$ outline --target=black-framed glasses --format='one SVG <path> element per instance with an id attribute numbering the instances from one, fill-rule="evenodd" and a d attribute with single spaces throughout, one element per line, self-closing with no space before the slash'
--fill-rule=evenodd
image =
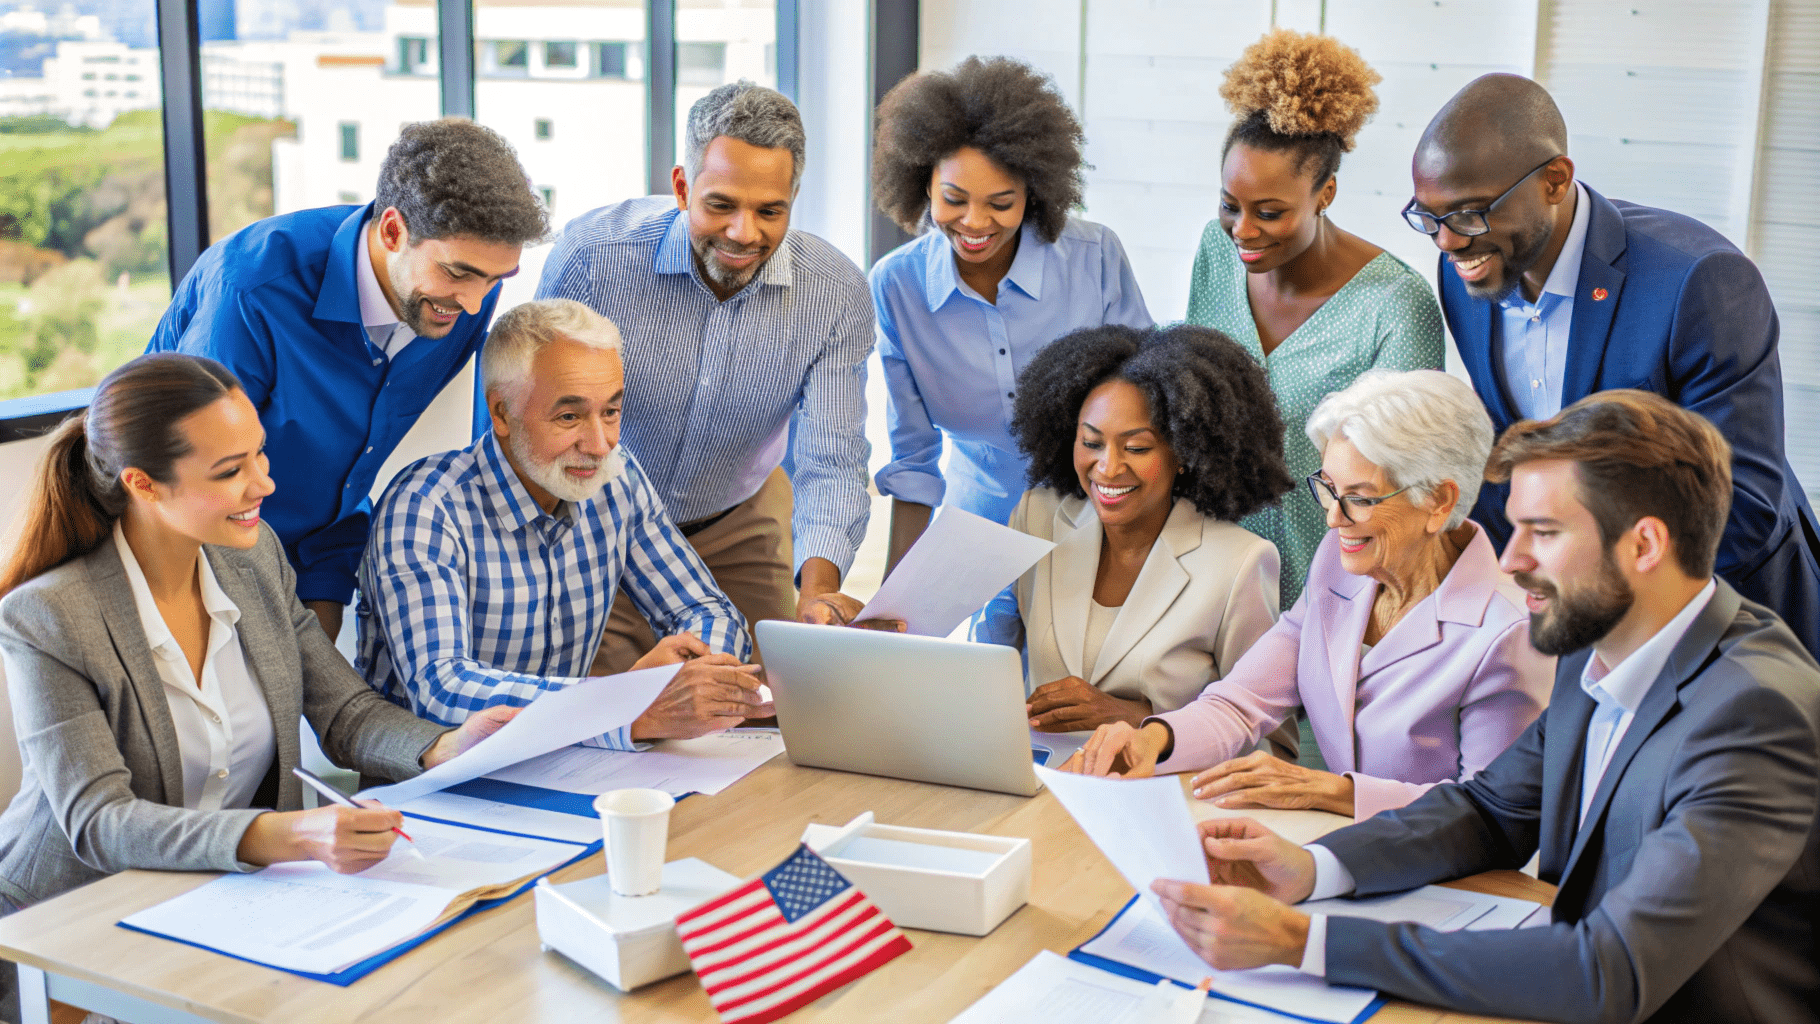
<path id="1" fill-rule="evenodd" d="M 1357 524 L 1367 521 L 1377 505 L 1409 489 L 1408 485 L 1381 496 L 1366 496 L 1354 494 L 1340 495 L 1329 482 L 1317 475 L 1312 475 L 1306 478 L 1310 492 L 1324 511 L 1331 512 L 1336 505 L 1340 508 L 1342 516 L 1348 523 Z"/>
<path id="2" fill-rule="evenodd" d="M 1490 229 L 1488 218 L 1519 186 L 1559 157 L 1550 158 L 1527 173 L 1483 209 L 1461 210 L 1443 215 L 1437 215 L 1418 208 L 1417 200 L 1412 198 L 1402 211 L 1403 217 L 1412 228 L 1429 236 L 1437 235 L 1443 224 L 1453 233 L 1465 237 L 1473 237 L 1487 233 Z"/>

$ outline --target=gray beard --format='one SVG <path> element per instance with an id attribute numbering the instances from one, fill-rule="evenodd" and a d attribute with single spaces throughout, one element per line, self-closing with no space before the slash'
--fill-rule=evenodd
<path id="1" fill-rule="evenodd" d="M 515 432 L 507 441 L 515 461 L 532 481 L 560 500 L 578 504 L 590 501 L 606 486 L 621 476 L 625 468 L 625 459 L 616 445 L 602 461 L 595 475 L 586 481 L 577 482 L 568 476 L 560 460 L 541 462 L 533 457 L 522 432 Z"/>

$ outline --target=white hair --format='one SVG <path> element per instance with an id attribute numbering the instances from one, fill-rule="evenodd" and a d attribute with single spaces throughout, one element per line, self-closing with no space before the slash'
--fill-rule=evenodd
<path id="1" fill-rule="evenodd" d="M 570 299 L 555 298 L 523 303 L 499 315 L 494 321 L 481 354 L 480 368 L 485 394 L 497 392 L 514 401 L 528 382 L 532 364 L 537 352 L 558 339 L 569 339 L 595 349 L 616 350 L 621 349 L 621 337 L 616 325 L 581 302 Z"/>
<path id="2" fill-rule="evenodd" d="M 1393 488 L 1407 487 L 1412 502 L 1425 502 L 1442 482 L 1453 481 L 1461 494 L 1445 527 L 1450 530 L 1462 525 L 1475 503 L 1494 441 L 1494 427 L 1480 399 L 1468 383 L 1437 369 L 1402 372 L 1374 370 L 1360 375 L 1352 385 L 1323 399 L 1307 421 L 1306 434 L 1317 450 L 1324 450 L 1331 438 L 1344 435 L 1364 457 L 1385 470 Z"/>

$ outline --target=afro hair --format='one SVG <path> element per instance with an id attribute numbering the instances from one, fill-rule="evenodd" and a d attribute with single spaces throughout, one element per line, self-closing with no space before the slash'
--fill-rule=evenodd
<path id="1" fill-rule="evenodd" d="M 1073 459 L 1080 411 L 1092 390 L 1110 380 L 1126 380 L 1144 393 L 1152 421 L 1182 468 L 1173 492 L 1210 518 L 1233 522 L 1276 502 L 1295 485 L 1285 465 L 1283 424 L 1264 369 L 1226 335 L 1205 327 L 1183 324 L 1142 330 L 1116 324 L 1087 328 L 1068 334 L 1042 349 L 1018 377 L 1011 432 L 1029 461 L 1029 486 L 1051 488 L 1064 495 L 1085 497 Z"/>
<path id="2" fill-rule="evenodd" d="M 1227 73 L 1219 92 L 1237 119 L 1225 142 L 1225 151 L 1240 142 L 1252 147 L 1277 152 L 1294 150 L 1298 155 L 1298 171 L 1315 163 L 1314 184 L 1318 188 L 1337 172 L 1342 153 L 1352 150 L 1359 131 L 1379 107 L 1374 86 L 1383 79 L 1357 52 L 1331 37 L 1278 28 L 1250 45 Z"/>
<path id="3" fill-rule="evenodd" d="M 878 208 L 909 233 L 921 232 L 928 207 L 931 176 L 936 165 L 963 147 L 976 148 L 1026 186 L 1027 215 L 1046 242 L 1058 239 L 1070 210 L 1081 205 L 1084 189 L 1081 172 L 1083 135 L 1080 124 L 1047 76 L 1011 57 L 969 57 L 950 72 L 926 72 L 904 79 L 879 103 L 873 166 L 873 195 Z"/>

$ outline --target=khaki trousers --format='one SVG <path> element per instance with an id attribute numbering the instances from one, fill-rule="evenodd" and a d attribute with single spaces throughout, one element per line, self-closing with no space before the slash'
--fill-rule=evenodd
<path id="1" fill-rule="evenodd" d="M 790 480 L 781 468 L 773 471 L 754 495 L 729 511 L 723 518 L 686 538 L 707 566 L 717 584 L 747 620 L 749 627 L 762 619 L 795 619 L 796 611 L 791 524 L 793 497 Z M 624 672 L 657 643 L 658 637 L 622 588 L 617 592 L 603 639 L 590 671 L 594 676 Z"/>

